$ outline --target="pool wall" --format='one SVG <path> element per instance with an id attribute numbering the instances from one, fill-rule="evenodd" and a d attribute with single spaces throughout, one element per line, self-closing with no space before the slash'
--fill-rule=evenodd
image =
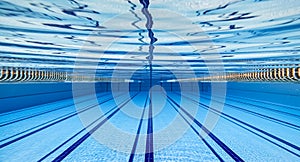
<path id="1" fill-rule="evenodd" d="M 21 84 L 0 84 L 0 103 L 2 103 L 0 113 L 5 112 L 11 111 L 28 107 L 47 103 L 69 98 L 73 97 L 72 90 L 72 83 L 44 83 L 40 84 L 32 83 L 25 83 Z M 252 82 L 248 83 L 234 82 L 227 82 L 227 95 L 236 95 L 242 97 L 248 97 L 255 100 L 263 100 L 269 102 L 274 102 L 278 104 L 283 104 L 293 106 L 299 106 L 300 84 L 290 83 L 260 83 Z M 105 82 L 101 83 L 96 83 L 95 88 L 97 92 L 108 92 L 112 91 L 112 87 L 114 87 L 114 91 L 122 91 L 126 90 L 126 86 L 129 87 L 129 92 L 142 91 L 149 91 L 149 85 L 144 83 L 108 83 Z M 166 91 L 180 91 L 180 86 L 176 83 L 169 83 L 165 82 L 160 84 L 164 89 Z M 210 93 L 210 83 L 199 83 L 199 87 L 200 93 Z M 82 95 L 90 92 L 85 90 L 85 83 L 75 83 L 81 85 L 77 87 L 82 87 Z M 192 84 L 184 84 L 186 85 L 185 89 L 192 91 L 196 89 Z M 114 84 L 114 86 L 110 85 Z M 80 92 L 80 88 L 78 89 Z"/>

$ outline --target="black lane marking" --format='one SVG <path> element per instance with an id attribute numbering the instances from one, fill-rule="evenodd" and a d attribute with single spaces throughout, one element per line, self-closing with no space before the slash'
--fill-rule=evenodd
<path id="1" fill-rule="evenodd" d="M 271 102 L 261 100 L 257 99 L 253 99 L 246 97 L 240 97 L 240 96 L 238 97 L 234 95 L 230 95 L 231 98 L 240 99 L 251 101 L 257 103 L 261 103 L 271 105 L 277 106 L 285 108 L 294 110 L 299 111 L 300 111 L 300 109 L 292 106 L 282 104 Z"/>
<path id="2" fill-rule="evenodd" d="M 84 132 L 84 131 L 95 123 L 97 122 L 104 117 L 109 113 L 116 109 L 118 107 L 116 106 L 115 106 L 112 108 L 100 117 L 95 120 L 91 123 L 85 128 L 84 128 L 74 135 L 67 140 L 62 143 L 50 152 L 44 156 L 39 160 L 37 161 L 40 162 L 44 160 L 52 154 L 63 146 L 67 143 L 73 139 L 81 133 Z M 127 98 L 124 102 L 128 100 Z"/>
<path id="3" fill-rule="evenodd" d="M 21 109 L 13 110 L 8 112 L 4 112 L 0 114 L 1 118 L 3 116 L 9 115 L 14 113 L 23 112 L 21 111 L 31 110 L 39 108 L 39 106 L 45 106 L 53 104 L 51 103 L 62 102 L 60 101 L 71 99 L 69 98 L 62 98 L 64 99 L 60 99 L 56 101 L 48 103 L 39 104 L 34 106 L 22 108 Z M 20 97 L 22 97 L 21 95 Z"/>
<path id="4" fill-rule="evenodd" d="M 16 98 L 20 97 L 29 96 L 39 95 L 46 94 L 56 93 L 69 92 L 73 90 L 64 90 L 66 91 L 62 91 L 46 92 L 40 93 L 28 94 L 22 95 L 12 96 L 4 97 L 0 98 L 0 100 L 3 99 Z M 22 109 L 15 110 L 8 112 L 6 112 L 0 113 L 0 116 L 10 115 L 8 114 L 24 111 L 29 109 L 27 108 L 20 108 Z M 60 100 L 54 102 L 58 102 L 63 100 L 67 100 L 65 99 L 59 99 Z M 50 103 L 43 103 L 45 104 L 40 104 L 43 105 L 47 105 Z M 79 90 L 81 90 L 80 88 Z M 102 91 L 101 93 L 103 93 Z M 38 108 L 37 106 L 36 108 Z M 35 109 L 34 107 L 33 109 Z"/>
<path id="5" fill-rule="evenodd" d="M 201 135 L 195 128 L 182 114 L 183 113 L 180 113 L 176 107 L 175 107 L 173 103 L 172 104 L 168 98 L 168 101 L 170 104 L 180 116 L 184 119 L 186 123 L 190 125 L 190 126 L 193 130 L 200 138 L 204 143 L 212 152 L 221 162 L 225 162 L 224 161 L 213 148 Z"/>
<path id="6" fill-rule="evenodd" d="M 73 144 L 69 147 L 57 157 L 52 161 L 61 161 L 73 151 L 82 143 L 89 137 L 98 129 L 112 117 L 122 108 L 132 99 L 137 96 L 138 93 L 136 93 L 133 97 L 128 99 L 126 102 L 119 106 L 120 105 L 117 105 L 114 107 L 118 108 L 114 111 L 104 119 L 98 124 L 94 127 L 87 133 Z"/>
<path id="7" fill-rule="evenodd" d="M 242 121 L 227 114 L 219 111 L 213 108 L 211 108 L 208 106 L 198 102 L 188 97 L 185 97 L 192 101 L 202 106 L 207 108 L 208 110 L 212 110 L 233 120 L 243 124 L 261 133 L 265 134 L 265 135 L 270 137 L 280 142 L 297 150 L 300 151 L 300 147 L 293 144 L 278 137 L 269 133 L 254 126 Z"/>
<path id="8" fill-rule="evenodd" d="M 167 96 L 170 101 L 171 101 L 186 114 L 189 118 L 193 120 L 193 122 L 199 126 L 205 133 L 221 147 L 224 151 L 236 161 L 243 162 L 241 161 L 245 161 L 241 158 L 227 146 L 218 138 L 211 132 L 205 127 L 196 119 L 177 103 L 171 98 L 168 96 Z"/>
<path id="9" fill-rule="evenodd" d="M 264 119 L 274 122 L 287 127 L 294 129 L 299 131 L 300 130 L 300 126 L 294 124 L 289 122 L 285 121 L 275 118 L 259 113 L 249 110 L 248 110 L 244 108 L 233 105 L 232 104 L 224 103 L 226 105 L 233 108 L 253 115 L 261 118 Z M 210 99 L 206 97 L 202 97 L 208 100 L 212 100 L 217 102 L 219 103 L 223 103 L 219 101 L 214 99 Z"/>
<path id="10" fill-rule="evenodd" d="M 22 108 L 17 110 L 13 110 L 8 112 L 4 112 L 0 114 L 0 116 L 5 116 L 11 114 L 20 112 L 28 110 L 32 110 L 38 108 L 40 107 L 38 106 L 45 106 L 50 105 L 54 103 L 61 102 L 61 101 L 71 99 L 69 98 L 63 98 L 65 99 L 60 99 L 56 101 L 48 103 L 41 104 L 30 107 Z M 102 93 L 104 92 L 99 92 L 99 94 Z M 82 95 L 85 96 L 90 96 L 88 95 Z M 20 97 L 22 97 L 21 95 Z"/>
<path id="11" fill-rule="evenodd" d="M 154 161 L 153 144 L 153 128 L 152 111 L 152 92 L 150 92 L 149 108 L 148 115 L 148 122 L 147 135 L 146 148 L 145 161 L 148 162 L 152 162 Z"/>
<path id="12" fill-rule="evenodd" d="M 47 124 L 62 118 L 74 113 L 75 112 L 72 112 L 61 116 L 54 119 L 41 124 L 28 129 L 18 133 L 5 138 L 0 140 L 0 142 L 6 141 L 7 140 L 11 138 L 13 138 L 17 136 L 32 130 L 36 128 L 40 127 Z"/>
<path id="13" fill-rule="evenodd" d="M 300 95 L 294 94 L 283 93 L 273 92 L 265 92 L 254 90 L 246 90 L 249 92 L 263 93 L 270 94 L 276 94 L 283 95 L 292 96 L 296 96 L 296 97 L 300 96 Z M 232 88 L 230 88 L 230 90 L 241 91 L 245 92 L 245 90 L 238 89 Z"/>
<path id="14" fill-rule="evenodd" d="M 238 99 L 237 97 L 229 96 L 231 97 L 226 96 L 226 99 L 230 100 L 234 102 L 239 102 L 239 103 L 251 105 L 259 108 L 272 111 L 278 113 L 290 116 L 295 117 L 300 119 L 300 115 L 295 114 L 283 111 L 270 108 L 255 104 L 253 104 L 253 102 L 257 102 L 254 100 L 250 101 L 249 98 L 247 103 L 245 100 L 247 100 L 246 98 L 239 97 L 239 99 L 240 99 L 244 100 L 243 102 L 239 100 Z M 287 107 L 285 108 L 299 111 L 299 109 L 289 108 L 291 107 Z M 276 106 L 285 107 L 285 105 L 280 106 L 280 105 L 273 104 L 274 105 Z M 263 103 L 266 104 L 271 104 L 273 103 Z M 216 97 L 219 98 L 221 97 Z M 235 99 L 232 98 L 237 98 Z M 264 102 L 259 102 L 262 103 Z M 248 103 L 250 102 L 252 103 Z"/>
<path id="15" fill-rule="evenodd" d="M 62 91 L 54 91 L 38 93 L 30 94 L 18 95 L 14 96 L 0 97 L 0 99 L 16 98 L 19 97 L 32 96 L 46 94 L 59 93 L 66 92 L 70 92 L 73 90 L 66 90 Z"/>
<path id="16" fill-rule="evenodd" d="M 300 157 L 300 155 L 286 148 L 281 145 L 278 144 L 263 136 L 253 131 L 248 128 L 247 128 L 227 117 L 225 117 L 221 114 L 221 117 L 226 120 L 246 130 L 260 137 L 273 144 L 285 150 L 294 155 L 298 157 Z M 212 111 L 209 109 L 203 106 L 198 103 L 195 104 L 199 104 L 203 109 L 210 111 L 215 114 L 218 115 L 220 115 L 219 113 Z M 194 102 L 196 102 L 185 96 L 182 96 Z"/>
<path id="17" fill-rule="evenodd" d="M 94 104 L 96 105 L 88 106 L 85 108 L 84 108 L 78 112 L 76 112 L 59 120 L 44 126 L 38 129 L 21 136 L 5 143 L 0 145 L 0 148 L 6 147 L 7 146 L 22 139 L 27 137 L 40 131 L 54 125 L 70 118 L 76 115 L 86 111 L 98 105 L 98 104 Z M 113 97 L 100 103 L 99 104 L 102 104 L 111 100 L 115 98 Z"/>
<path id="18" fill-rule="evenodd" d="M 239 98 L 242 99 L 258 103 L 263 103 L 265 104 L 277 106 L 293 110 L 300 111 L 300 109 L 296 107 L 294 107 L 291 105 L 286 105 L 278 103 L 270 102 L 256 99 L 246 98 L 248 97 L 243 97 L 231 96 L 231 97 L 239 99 Z"/>
<path id="19" fill-rule="evenodd" d="M 132 162 L 134 158 L 136 149 L 138 143 L 141 127 L 143 122 L 143 118 L 145 113 L 145 110 L 147 105 L 148 99 L 148 94 L 145 102 L 143 111 L 141 117 L 138 127 L 138 128 L 135 139 L 131 152 L 129 160 L 129 162 Z"/>
<path id="20" fill-rule="evenodd" d="M 58 117 L 49 121 L 43 123 L 28 129 L 18 133 L 5 138 L 0 140 L 0 142 L 2 142 L 11 138 L 13 138 L 17 136 L 32 130 L 34 129 L 42 126 L 57 120 L 72 114 L 77 112 L 75 111 L 68 113 L 64 115 Z M 123 94 L 120 95 L 116 97 L 119 97 L 123 95 Z M 105 95 L 107 95 L 106 93 Z M 101 95 L 100 97 L 102 97 Z"/>
<path id="21" fill-rule="evenodd" d="M 36 117 L 42 115 L 52 112 L 62 109 L 69 107 L 73 105 L 74 105 L 73 101 L 70 101 L 73 103 L 65 105 L 64 105 L 57 108 L 53 109 L 47 111 L 34 114 L 24 117 L 19 118 L 12 121 L 7 122 L 3 124 L 0 124 L 0 127 L 6 126 L 12 124 L 28 119 Z M 81 103 L 91 100 L 91 98 L 78 102 Z M 106 95 L 107 94 L 101 96 L 101 97 Z"/>
<path id="22" fill-rule="evenodd" d="M 268 109 L 272 111 L 285 114 L 297 117 L 298 118 L 300 118 L 300 116 L 292 113 L 287 112 L 274 109 L 270 108 L 266 108 L 259 105 L 248 103 L 250 102 L 267 104 L 268 105 L 272 105 L 277 106 L 283 108 L 294 110 L 296 111 L 300 111 L 300 109 L 294 108 L 287 105 L 283 105 L 275 103 L 270 102 L 266 102 L 258 100 L 254 100 L 247 98 L 242 97 L 230 96 L 230 100 L 238 102 L 241 102 L 237 99 L 242 99 L 245 101 L 240 103 L 246 103 L 252 105 L 253 105 L 267 109 Z M 246 99 L 249 102 L 245 102 Z M 236 99 L 233 99 L 234 98 Z"/>
<path id="23" fill-rule="evenodd" d="M 16 113 L 22 112 L 28 110 L 33 110 L 39 108 L 41 107 L 39 106 L 45 106 L 50 105 L 54 103 L 60 102 L 64 100 L 72 100 L 69 98 L 63 98 L 65 99 L 61 99 L 53 102 L 43 103 L 45 104 L 39 104 L 34 106 L 22 108 L 21 109 L 13 110 L 8 112 L 4 112 L 0 114 L 0 117 Z"/>

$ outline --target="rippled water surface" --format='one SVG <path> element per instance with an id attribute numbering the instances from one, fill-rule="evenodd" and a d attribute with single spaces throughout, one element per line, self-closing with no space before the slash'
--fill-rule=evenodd
<path id="1" fill-rule="evenodd" d="M 8 1 L 0 1 L 0 65 L 18 67 L 32 67 L 40 69 L 52 69 L 64 71 L 71 71 L 76 68 L 92 75 L 96 70 L 98 76 L 109 77 L 113 75 L 114 69 L 118 69 L 114 77 L 126 77 L 128 70 L 136 71 L 133 78 L 141 79 L 151 68 L 154 77 L 158 79 L 165 78 L 172 78 L 171 72 L 179 74 L 184 78 L 187 71 L 194 71 L 198 77 L 207 74 L 208 66 L 217 66 L 216 71 L 225 71 L 229 72 L 244 71 L 259 67 L 281 66 L 289 67 L 299 63 L 299 35 L 300 1 L 296 0 L 191 0 L 187 1 L 175 0 L 151 0 L 148 6 L 137 0 L 128 1 L 124 0 L 103 0 L 99 1 L 85 0 L 53 0 L 49 1 L 37 0 L 12 0 Z"/>
<path id="2" fill-rule="evenodd" d="M 300 22 L 300 0 L 294 0 L 58 0 L 0 0 L 0 161 L 167 161 L 299 161 L 300 153 L 300 83 Z"/>

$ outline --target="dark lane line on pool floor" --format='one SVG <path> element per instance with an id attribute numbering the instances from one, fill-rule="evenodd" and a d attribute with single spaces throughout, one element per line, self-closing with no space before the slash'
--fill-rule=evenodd
<path id="1" fill-rule="evenodd" d="M 147 96 L 145 102 L 144 107 L 140 120 L 136 134 L 135 140 L 133 145 L 129 159 L 129 162 L 133 162 L 133 161 L 135 154 L 136 149 L 138 142 L 141 129 L 143 123 L 144 113 L 145 115 L 145 110 L 147 106 L 148 98 L 149 98 L 147 94 Z"/>
<path id="2" fill-rule="evenodd" d="M 188 99 L 197 104 L 203 108 L 209 111 L 214 112 L 224 118 L 227 117 L 232 120 L 242 124 L 250 128 L 267 136 L 281 143 L 286 145 L 299 151 L 299 146 L 297 146 L 276 136 L 269 133 L 254 126 L 242 121 L 227 114 L 219 111 L 213 108 L 211 108 L 208 106 L 198 102 L 191 98 L 183 95 L 183 97 L 187 98 Z M 289 152 L 298 157 L 300 157 L 300 155 L 284 147 L 280 147 L 281 146 L 277 144 L 276 146 L 278 146 Z M 255 135 L 258 135 L 256 132 Z M 274 142 L 271 143 L 275 144 Z M 248 129 L 247 129 L 248 131 L 250 130 Z M 252 131 L 251 131 L 252 133 L 254 132 Z M 268 140 L 269 142 L 271 141 L 269 140 Z M 261 135 L 260 137 L 262 137 Z M 264 139 L 266 139 L 265 137 Z"/>
<path id="3" fill-rule="evenodd" d="M 16 98 L 21 97 L 30 96 L 41 95 L 46 94 L 50 94 L 64 92 L 70 92 L 73 90 L 62 90 L 64 91 L 59 91 L 45 92 L 40 93 L 28 94 L 20 95 L 12 96 L 4 97 L 0 97 L 0 99 Z"/>
<path id="4" fill-rule="evenodd" d="M 44 160 L 52 154 L 63 146 L 76 137 L 83 132 L 88 128 L 90 127 L 108 114 L 114 110 L 117 109 L 117 106 L 113 106 L 110 110 L 103 114 L 103 115 L 92 122 L 84 128 L 82 129 L 74 135 L 62 143 L 54 149 L 44 156 L 39 160 L 38 160 L 39 162 Z M 128 99 L 126 99 L 121 103 L 125 103 Z"/>
<path id="5" fill-rule="evenodd" d="M 288 109 L 293 110 L 300 111 L 300 108 L 299 107 L 295 107 L 290 105 L 281 104 L 273 102 L 265 101 L 256 99 L 252 99 L 247 97 L 243 97 L 232 95 L 228 95 L 233 98 L 246 100 L 257 103 L 261 103 L 270 105 L 277 106 Z"/>
<path id="6" fill-rule="evenodd" d="M 0 116 L 1 118 L 5 116 L 12 115 L 10 114 L 24 113 L 22 112 L 30 110 L 39 109 L 42 105 L 42 107 L 47 106 L 52 106 L 50 105 L 54 104 L 70 100 L 71 102 L 72 98 L 68 98 L 66 99 L 62 99 L 52 102 L 45 103 L 36 105 L 30 107 L 22 108 L 17 110 L 13 110 L 8 112 L 4 112 L 0 114 Z"/>
<path id="7" fill-rule="evenodd" d="M 30 131 L 43 126 L 50 123 L 61 119 L 76 112 L 77 111 L 73 111 L 73 112 L 68 113 L 60 116 L 51 120 L 48 121 L 35 126 L 20 132 L 12 135 L 3 139 L 0 140 L 0 142 L 3 142 L 7 140 L 15 137 Z M 125 95 L 123 94 L 119 96 Z"/>
<path id="8" fill-rule="evenodd" d="M 226 98 L 227 100 L 231 100 L 231 101 L 240 103 L 249 105 L 254 106 L 261 109 L 267 110 L 281 114 L 282 114 L 298 118 L 300 119 L 300 115 L 295 114 L 279 110 L 267 107 L 262 106 L 257 103 L 259 102 L 251 101 L 248 100 L 248 102 L 246 101 L 247 99 L 239 97 L 241 98 L 237 99 L 237 97 L 231 96 L 233 95 L 229 96 L 227 94 Z M 288 109 L 295 110 L 295 109 L 291 108 L 287 106 L 286 108 Z M 221 98 L 223 97 L 218 96 L 214 96 L 217 98 Z M 210 94 L 204 94 L 204 95 L 208 96 Z M 297 110 L 295 111 L 300 111 L 300 109 L 296 109 Z M 264 103 L 265 104 L 270 104 L 272 103 Z M 274 106 L 278 106 L 280 105 L 275 105 L 273 104 Z M 283 105 L 279 107 L 284 107 L 284 105 Z M 236 99 L 234 99 L 235 97 L 236 97 Z M 259 103 L 263 103 L 263 102 L 261 102 Z"/>
<path id="9" fill-rule="evenodd" d="M 59 120 L 52 123 L 46 125 L 38 129 L 21 136 L 14 139 L 5 143 L 0 145 L 0 149 L 1 148 L 5 147 L 20 140 L 30 136 L 31 135 L 43 130 L 49 127 L 66 120 L 72 117 L 91 109 L 98 105 L 98 102 L 97 104 L 91 106 L 87 106 L 79 111 L 74 112 L 74 113 L 63 118 Z M 111 98 L 104 101 L 100 103 L 99 104 L 102 104 L 111 100 L 115 98 L 113 97 L 111 97 Z"/>
<path id="10" fill-rule="evenodd" d="M 285 126 L 295 130 L 300 131 L 300 126 L 294 124 L 289 122 L 285 121 L 266 115 L 252 111 L 241 107 L 226 103 L 224 103 L 226 106 L 227 104 L 227 106 L 232 108 L 252 115 L 269 121 Z M 209 98 L 205 97 L 202 96 L 202 98 L 209 100 L 216 101 L 214 102 L 223 103 L 219 101 L 214 99 L 213 100 Z"/>
<path id="11" fill-rule="evenodd" d="M 146 147 L 145 160 L 146 162 L 150 162 L 154 161 L 153 144 L 153 124 L 152 107 L 152 92 L 150 92 L 149 109 L 148 114 L 148 118 L 147 135 Z"/>
<path id="12" fill-rule="evenodd" d="M 180 113 L 174 104 L 168 99 L 167 102 L 168 100 L 168 102 L 173 108 L 184 120 L 192 129 L 200 138 L 204 143 L 212 152 L 221 162 L 225 162 L 224 161 L 222 158 L 214 149 L 201 135 L 196 129 L 182 114 L 183 113 Z"/>
<path id="13" fill-rule="evenodd" d="M 133 97 L 129 98 L 126 102 L 120 105 L 116 105 L 115 108 L 118 108 L 115 110 L 109 115 L 98 124 L 94 127 L 87 133 L 73 144 L 69 147 L 53 160 L 54 161 L 61 161 L 73 151 L 88 138 L 104 124 L 118 112 L 130 101 L 139 94 L 137 92 Z"/>
<path id="14" fill-rule="evenodd" d="M 233 101 L 235 98 L 235 101 L 239 101 L 241 99 L 245 101 L 247 101 L 245 100 L 252 102 L 253 104 L 253 102 L 258 104 L 259 103 L 270 105 L 276 106 L 287 109 L 298 111 L 300 111 L 300 108 L 295 107 L 290 105 L 286 105 L 273 102 L 265 101 L 257 99 L 254 99 L 247 97 L 244 96 L 244 97 L 233 95 L 228 95 L 227 93 L 226 97 L 230 97 Z M 201 93 L 205 95 L 211 95 L 208 93 Z M 258 94 L 259 94 L 259 92 L 255 92 Z M 285 113 L 287 113 L 286 111 Z"/>
<path id="15" fill-rule="evenodd" d="M 230 156 L 231 156 L 232 159 L 236 161 L 242 162 L 245 161 L 241 158 L 232 150 L 224 143 L 211 132 L 196 119 L 182 107 L 177 103 L 171 97 L 167 96 L 169 100 L 173 103 L 189 117 L 196 125 L 200 128 L 214 141 Z"/>
<path id="16" fill-rule="evenodd" d="M 7 123 L 0 124 L 0 127 L 6 126 L 12 124 L 28 119 L 36 117 L 42 115 L 53 112 L 59 110 L 70 107 L 70 106 L 74 105 L 74 103 L 70 103 L 72 104 L 63 105 L 57 108 L 56 108 L 42 112 L 41 112 L 34 114 L 24 117 L 19 118 L 11 121 L 5 122 Z M 92 98 L 87 98 L 89 99 L 86 99 L 76 104 L 78 104 L 88 101 L 92 100 L 90 99 Z M 104 95 L 100 96 L 102 97 L 106 95 L 105 93 Z"/>
<path id="17" fill-rule="evenodd" d="M 236 102 L 242 102 L 239 100 L 243 100 L 243 103 L 248 103 L 249 105 L 253 105 L 259 107 L 276 112 L 288 115 L 295 117 L 300 118 L 300 115 L 295 114 L 284 111 L 279 110 L 270 108 L 268 107 L 264 107 L 260 105 L 259 104 L 259 103 L 266 104 L 278 107 L 285 109 L 287 109 L 287 111 L 293 110 L 291 111 L 296 111 L 300 112 L 300 109 L 294 108 L 290 106 L 286 105 L 278 104 L 271 102 L 265 102 L 258 100 L 250 100 L 246 98 L 242 97 L 239 97 L 231 95 L 230 94 L 229 99 Z"/>

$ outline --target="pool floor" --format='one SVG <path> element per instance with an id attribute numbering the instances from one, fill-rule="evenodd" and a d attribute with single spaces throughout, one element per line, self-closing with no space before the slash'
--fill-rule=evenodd
<path id="1" fill-rule="evenodd" d="M 211 99 L 209 94 L 202 93 L 199 100 L 196 94 L 188 93 L 182 96 L 175 92 L 167 92 L 167 95 L 159 92 L 154 92 L 151 97 L 155 99 L 150 103 L 149 92 L 135 92 L 130 100 L 121 92 L 116 98 L 110 92 L 102 92 L 97 94 L 99 108 L 94 104 L 93 97 L 88 95 L 78 98 L 77 109 L 72 98 L 0 114 L 0 161 L 51 161 L 55 160 L 76 161 L 180 161 L 299 161 L 300 153 L 300 141 L 299 137 L 300 123 L 300 108 L 244 97 L 232 94 L 227 95 L 223 110 L 221 111 L 209 106 Z M 96 120 L 91 118 L 90 123 L 83 123 L 80 116 L 95 110 L 95 107 L 103 112 L 103 116 Z M 212 131 L 208 130 L 204 125 L 208 113 L 218 116 L 218 122 Z M 132 117 L 124 110 L 129 110 L 134 102 L 138 110 L 133 112 L 136 117 Z M 174 129 L 173 125 L 177 119 L 183 127 Z M 173 136 L 180 135 L 178 139 L 174 140 Z M 131 138 L 126 138 L 122 134 L 126 134 Z M 214 102 L 222 99 L 217 97 Z M 111 131 L 112 126 L 117 131 Z M 127 103 L 128 99 L 133 102 Z M 197 111 L 192 111 L 193 107 Z"/>

